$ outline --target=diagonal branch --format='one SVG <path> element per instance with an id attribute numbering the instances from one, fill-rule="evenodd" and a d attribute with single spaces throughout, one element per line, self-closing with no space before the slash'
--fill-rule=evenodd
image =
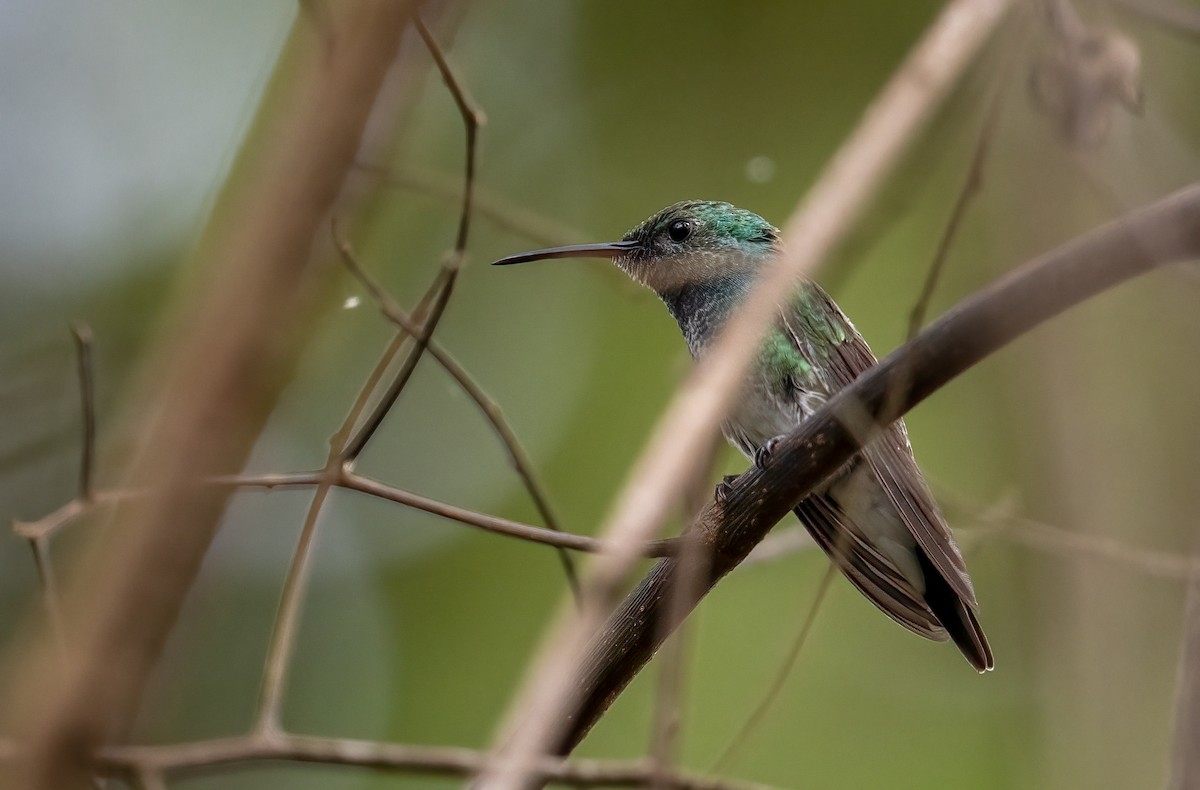
<path id="1" fill-rule="evenodd" d="M 697 460 L 714 436 L 781 294 L 789 292 L 798 277 L 811 271 L 843 238 L 930 115 L 1004 16 L 1008 0 L 952 0 L 941 12 L 886 85 L 784 228 L 785 253 L 777 266 L 765 274 L 747 297 L 745 308 L 727 326 L 704 361 L 699 364 L 667 410 L 630 475 L 602 535 L 630 549 L 619 555 L 597 558 L 584 589 L 590 593 L 579 617 L 559 617 L 510 710 L 509 719 L 497 740 L 498 756 L 482 780 L 489 788 L 525 788 L 528 766 L 557 742 L 564 720 L 572 718 L 573 696 L 587 641 L 609 612 L 615 593 L 636 561 L 635 546 L 656 534 L 698 470 Z"/>
<path id="2" fill-rule="evenodd" d="M 360 390 L 341 425 L 330 441 L 330 448 L 324 468 L 312 477 L 315 488 L 301 530 L 301 534 L 285 579 L 264 665 L 256 726 L 260 731 L 271 732 L 280 729 L 280 713 L 299 622 L 300 610 L 308 577 L 317 524 L 331 489 L 343 478 L 346 447 L 354 427 L 369 403 L 388 367 L 404 345 L 407 336 L 400 332 L 391 340 Z M 423 312 L 434 297 L 444 292 L 445 276 L 440 272 L 418 306 L 418 312 Z M 408 359 L 414 359 L 418 351 L 412 350 Z"/>
<path id="3" fill-rule="evenodd" d="M 509 456 L 510 460 L 546 526 L 557 533 L 563 531 L 533 470 L 532 464 L 512 429 L 497 405 L 482 389 L 470 374 L 436 340 L 428 342 L 428 352 L 456 382 L 474 403 L 491 426 Z M 332 227 L 332 235 L 343 262 L 375 302 L 383 314 L 403 332 L 415 337 L 419 330 L 391 295 L 373 278 L 360 265 L 348 240 L 341 236 L 336 221 Z M 577 572 L 569 553 L 560 548 L 559 557 L 573 595 L 579 600 L 580 591 Z"/>
<path id="4" fill-rule="evenodd" d="M 737 566 L 779 520 L 856 452 L 866 440 L 985 357 L 1046 320 L 1104 290 L 1154 268 L 1200 257 L 1200 186 L 1193 186 L 1112 222 L 1031 261 L 959 305 L 839 393 L 777 446 L 766 467 L 749 469 L 734 482 L 723 504 L 712 503 L 690 529 L 711 550 L 715 565 L 702 590 L 690 603 L 692 607 L 727 573 Z M 678 571 L 675 557 L 658 562 L 589 643 L 580 671 L 567 726 L 555 744 L 558 753 L 569 753 L 646 662 L 678 620 L 660 623 L 672 611 L 666 593 Z M 871 419 L 869 425 L 844 425 L 850 407 Z M 899 384 L 905 387 L 898 397 L 892 391 Z"/>

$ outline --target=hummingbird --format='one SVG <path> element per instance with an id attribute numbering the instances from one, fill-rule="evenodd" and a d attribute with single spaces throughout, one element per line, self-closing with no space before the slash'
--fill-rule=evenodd
<path id="1" fill-rule="evenodd" d="M 992 670 L 993 655 L 978 620 L 976 596 L 961 553 L 915 461 L 903 421 L 896 421 L 793 509 L 802 524 L 852 585 L 893 620 L 919 635 L 935 641 L 952 640 L 976 671 Z M 690 200 L 669 205 L 632 229 L 620 241 L 539 249 L 502 258 L 493 265 L 509 265 L 545 259 L 588 257 L 608 258 L 634 280 L 654 291 L 675 319 L 693 358 L 702 358 L 764 270 L 782 251 L 780 231 L 755 213 L 724 202 Z M 741 385 L 741 394 L 721 426 L 727 441 L 759 466 L 766 462 L 775 444 L 877 361 L 865 341 L 831 297 L 815 281 L 803 280 L 782 304 Z"/>

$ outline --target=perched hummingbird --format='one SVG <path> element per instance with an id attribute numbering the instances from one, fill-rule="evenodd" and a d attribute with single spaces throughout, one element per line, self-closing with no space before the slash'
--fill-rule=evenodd
<path id="1" fill-rule="evenodd" d="M 961 554 L 915 462 L 903 423 L 898 420 L 793 510 L 810 534 L 855 587 L 889 616 L 917 634 L 933 640 L 951 639 L 979 672 L 993 668 L 993 656 L 976 616 L 976 597 Z M 758 215 L 723 202 L 685 201 L 666 207 L 627 233 L 621 241 L 543 249 L 502 258 L 495 266 L 566 257 L 607 257 L 636 281 L 655 291 L 676 319 L 693 358 L 701 357 L 753 286 L 758 273 L 781 252 L 780 232 Z M 778 439 L 792 430 L 877 360 L 846 316 L 818 284 L 805 280 L 781 309 L 743 383 L 742 393 L 722 427 L 727 441 L 761 465 Z"/>

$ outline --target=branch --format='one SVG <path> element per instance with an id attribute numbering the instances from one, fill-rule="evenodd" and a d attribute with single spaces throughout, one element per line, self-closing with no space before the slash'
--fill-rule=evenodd
<path id="1" fill-rule="evenodd" d="M 513 203 L 476 185 L 473 196 L 473 209 L 475 214 L 492 222 L 497 227 L 534 242 L 538 246 L 553 246 L 586 240 L 586 234 Z M 359 162 L 355 169 L 377 178 L 382 185 L 389 188 L 413 190 L 442 200 L 457 202 L 463 200 L 463 189 L 458 181 L 442 174 L 409 165 L 391 169 L 381 165 Z"/>
<path id="2" fill-rule="evenodd" d="M 337 8 L 334 40 L 324 47 L 309 15 L 298 15 L 254 124 L 192 261 L 193 275 L 168 328 L 143 367 L 142 396 L 136 406 L 149 416 L 125 477 L 129 486 L 151 488 L 152 495 L 126 502 L 73 578 L 63 605 L 72 605 L 72 661 L 61 669 L 34 647 L 26 651 L 5 697 L 13 729 L 28 734 L 30 747 L 15 786 L 33 788 L 77 787 L 87 780 L 89 757 L 100 743 L 123 735 L 135 711 L 143 689 L 221 519 L 231 489 L 195 485 L 195 481 L 241 469 L 280 391 L 298 345 L 299 329 L 323 276 L 312 255 L 312 244 L 351 167 L 383 78 L 395 57 L 412 3 L 365 0 Z"/>
<path id="3" fill-rule="evenodd" d="M 1168 790 L 1188 790 L 1200 783 L 1200 670 L 1200 580 L 1194 578 L 1189 586 L 1176 687 L 1174 737 Z"/>
<path id="4" fill-rule="evenodd" d="M 690 602 L 692 608 L 723 576 L 737 566 L 779 520 L 884 427 L 988 355 L 1048 319 L 1106 289 L 1156 267 L 1200 257 L 1200 186 L 1192 186 L 1076 239 L 1028 263 L 962 303 L 845 388 L 776 447 L 766 467 L 750 469 L 734 481 L 723 504 L 711 503 L 691 528 L 713 555 L 713 567 L 702 592 Z M 668 610 L 666 593 L 678 571 L 676 558 L 660 560 L 591 640 L 573 694 L 575 703 L 567 728 L 555 745 L 559 753 L 570 752 L 660 645 L 661 635 L 678 625 L 677 620 L 661 624 Z M 846 426 L 850 415 L 869 418 Z M 898 394 L 893 390 L 899 384 L 908 385 Z"/>
<path id="5" fill-rule="evenodd" d="M 94 494 L 93 484 L 95 453 L 96 420 L 95 415 L 93 361 L 92 349 L 93 341 L 92 330 L 86 324 L 78 323 L 72 325 L 71 330 L 77 352 L 77 364 L 80 390 L 82 435 L 79 498 L 85 502 L 91 500 Z"/>
<path id="6" fill-rule="evenodd" d="M 274 760 L 278 760 L 374 768 L 441 776 L 469 776 L 480 770 L 485 754 L 466 748 L 399 744 L 285 734 L 247 736 L 171 745 L 123 747 L 105 750 L 99 757 L 100 766 L 109 774 L 147 773 L 158 775 L 190 769 L 209 769 L 225 765 Z M 650 766 L 643 762 L 600 760 L 574 760 L 544 759 L 537 771 L 543 780 L 580 787 L 645 787 L 651 776 Z M 766 786 L 669 772 L 664 778 L 664 786 L 678 790 L 770 790 Z"/>
<path id="7" fill-rule="evenodd" d="M 429 353 L 454 380 L 473 402 L 490 425 L 506 451 L 513 466 L 546 526 L 557 533 L 563 531 L 533 470 L 532 464 L 511 427 L 498 406 L 483 390 L 465 368 L 434 340 L 430 339 L 427 349 Z M 405 314 L 396 301 L 359 263 L 350 242 L 340 235 L 336 221 L 332 226 L 332 234 L 343 263 L 363 287 L 385 317 L 402 332 L 415 337 L 420 332 L 409 315 Z M 560 548 L 559 557 L 572 593 L 578 601 L 580 594 L 578 576 L 573 561 L 567 552 Z"/>
<path id="8" fill-rule="evenodd" d="M 495 765 L 482 777 L 487 787 L 518 788 L 526 786 L 524 769 L 559 740 L 564 720 L 571 719 L 582 651 L 610 608 L 614 593 L 636 561 L 636 546 L 654 535 L 683 495 L 736 392 L 737 386 L 775 309 L 779 296 L 790 291 L 798 277 L 812 271 L 846 234 L 929 116 L 1001 19 L 1009 4 L 1004 0 L 952 0 L 939 15 L 867 111 L 785 227 L 785 253 L 775 267 L 761 278 L 738 313 L 677 395 L 638 460 L 602 534 L 628 549 L 619 555 L 599 558 L 584 589 L 591 592 L 578 616 L 560 618 L 512 705 L 508 723 L 497 742 L 499 752 Z"/>

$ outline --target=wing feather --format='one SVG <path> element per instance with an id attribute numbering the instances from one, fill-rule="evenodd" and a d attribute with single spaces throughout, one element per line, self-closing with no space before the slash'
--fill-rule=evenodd
<path id="1" fill-rule="evenodd" d="M 954 592 L 972 607 L 976 605 L 975 594 L 959 549 L 916 465 L 903 422 L 897 421 L 865 448 L 863 454 L 887 495 L 900 514 L 904 523 L 932 564 Z M 800 303 L 782 313 L 783 324 L 798 347 L 825 378 L 824 384 L 829 394 L 839 391 L 876 363 L 876 359 L 861 336 L 829 296 L 816 283 L 807 283 L 797 297 L 809 303 Z M 825 341 L 818 345 L 808 341 L 811 336 Z"/>
<path id="2" fill-rule="evenodd" d="M 923 597 L 883 555 L 860 537 L 858 529 L 849 523 L 834 500 L 827 496 L 819 494 L 806 498 L 795 509 L 795 513 L 818 544 L 858 590 L 893 620 L 925 638 L 941 641 L 948 639 L 947 631 L 925 602 Z"/>

